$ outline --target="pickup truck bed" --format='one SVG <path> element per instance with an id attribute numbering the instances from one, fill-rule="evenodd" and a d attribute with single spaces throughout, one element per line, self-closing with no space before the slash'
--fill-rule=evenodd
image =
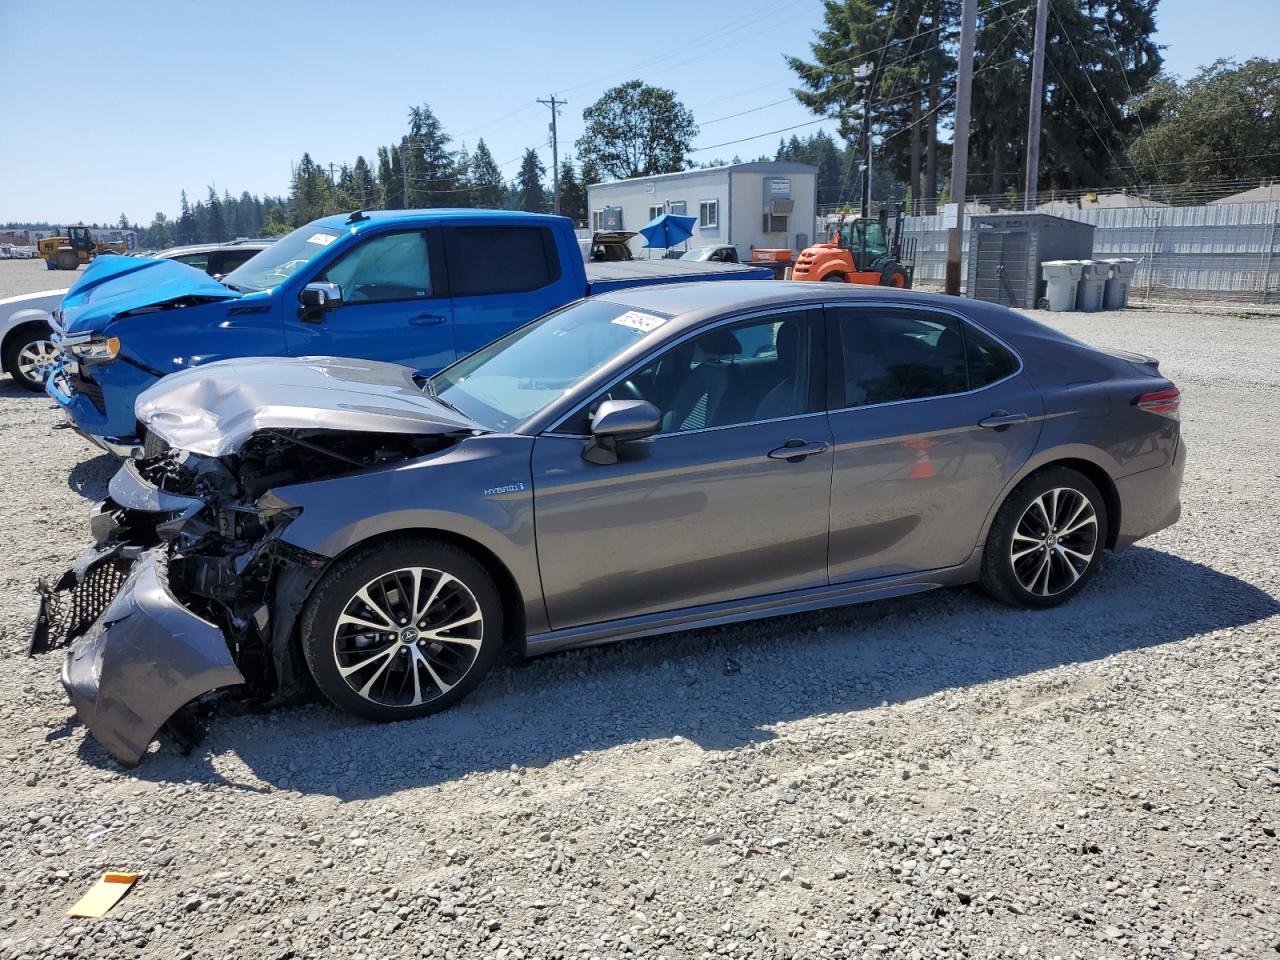
<path id="1" fill-rule="evenodd" d="M 592 295 L 616 289 L 670 283 L 733 279 L 773 279 L 773 272 L 770 268 L 750 265 L 660 259 L 642 260 L 590 262 L 585 265 L 588 284 L 588 293 Z"/>

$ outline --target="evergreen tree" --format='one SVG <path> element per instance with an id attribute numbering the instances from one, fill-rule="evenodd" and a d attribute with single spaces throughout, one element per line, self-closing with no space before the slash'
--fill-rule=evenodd
<path id="1" fill-rule="evenodd" d="M 560 214 L 573 220 L 575 224 L 585 223 L 588 217 L 586 189 L 577 177 L 573 164 L 568 157 L 561 161 L 559 179 L 560 201 Z"/>
<path id="2" fill-rule="evenodd" d="M 351 171 L 351 191 L 356 206 L 361 209 L 375 208 L 378 204 L 377 192 L 372 172 L 363 155 L 357 157 Z"/>
<path id="3" fill-rule="evenodd" d="M 518 208 L 525 211 L 542 213 L 548 211 L 549 205 L 547 193 L 543 185 L 543 180 L 546 170 L 535 149 L 529 148 L 525 151 L 516 180 L 516 188 L 518 195 Z"/>
<path id="4" fill-rule="evenodd" d="M 195 243 L 196 223 L 194 213 L 191 207 L 185 189 L 181 192 L 180 215 L 177 226 L 175 240 L 179 245 Z"/>
<path id="5" fill-rule="evenodd" d="M 471 157 L 469 183 L 471 205 L 482 208 L 499 209 L 503 207 L 506 197 L 506 187 L 500 170 L 483 139 L 477 142 L 475 150 Z"/>
<path id="6" fill-rule="evenodd" d="M 378 147 L 378 172 L 377 183 L 381 209 L 400 209 L 404 208 L 403 177 L 400 165 L 398 147 Z"/>
<path id="7" fill-rule="evenodd" d="M 207 200 L 208 222 L 207 228 L 208 238 L 211 242 L 220 243 L 226 239 L 221 202 L 213 186 L 209 186 Z"/>
<path id="8" fill-rule="evenodd" d="M 456 176 L 454 158 L 447 148 L 451 140 L 428 105 L 410 107 L 409 133 L 401 143 L 402 160 L 408 180 L 406 207 L 419 208 L 446 206 L 455 200 Z"/>

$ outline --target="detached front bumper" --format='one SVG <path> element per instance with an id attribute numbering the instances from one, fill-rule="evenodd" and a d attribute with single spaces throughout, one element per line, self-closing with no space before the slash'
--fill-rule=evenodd
<path id="1" fill-rule="evenodd" d="M 221 630 L 182 605 L 168 589 L 166 548 L 158 547 L 141 553 L 109 607 L 72 645 L 62 669 L 62 682 L 76 711 L 94 738 L 112 755 L 127 765 L 136 765 L 161 727 L 185 704 L 213 690 L 244 683 L 244 678 L 236 667 Z M 85 566 L 85 576 L 93 574 L 94 563 Z M 98 564 L 114 558 L 98 558 Z"/>

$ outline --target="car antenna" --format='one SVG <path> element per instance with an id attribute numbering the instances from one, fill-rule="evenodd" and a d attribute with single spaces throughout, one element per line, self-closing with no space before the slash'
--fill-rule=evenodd
<path id="1" fill-rule="evenodd" d="M 350 214 L 345 223 L 349 225 L 360 222 L 369 220 L 371 218 L 361 210 L 357 210 Z"/>

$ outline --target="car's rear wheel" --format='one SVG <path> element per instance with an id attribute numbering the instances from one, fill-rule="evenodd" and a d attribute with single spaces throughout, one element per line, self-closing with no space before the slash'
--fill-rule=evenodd
<path id="1" fill-rule="evenodd" d="M 987 538 L 980 583 L 992 595 L 1014 605 L 1043 608 L 1059 605 L 1080 591 L 1097 570 L 1106 541 L 1107 517 L 1105 502 L 1095 484 L 1079 472 L 1060 466 L 1034 473 L 1015 488 L 997 514 Z"/>
<path id="2" fill-rule="evenodd" d="M 20 387 L 36 393 L 43 390 L 44 384 L 57 362 L 58 352 L 51 339 L 50 333 L 47 328 L 33 327 L 15 334 L 6 348 L 3 363 L 5 370 Z"/>
<path id="3" fill-rule="evenodd" d="M 398 720 L 435 713 L 457 703 L 481 681 L 501 647 L 503 608 L 493 579 L 475 557 L 452 545 L 425 539 L 408 539 L 368 547 L 342 562 L 324 577 L 304 611 L 301 632 L 304 655 L 318 687 L 334 705 L 371 720 Z"/>

